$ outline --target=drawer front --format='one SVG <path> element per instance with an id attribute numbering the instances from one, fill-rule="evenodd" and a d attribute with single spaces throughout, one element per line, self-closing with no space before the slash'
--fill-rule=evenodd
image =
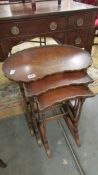
<path id="1" fill-rule="evenodd" d="M 13 37 L 17 36 L 28 35 L 28 36 L 33 35 L 33 36 L 35 35 L 47 33 L 51 33 L 55 31 L 56 32 L 64 30 L 66 23 L 65 25 L 66 21 L 65 18 L 62 17 L 56 18 L 51 17 L 53 18 L 42 19 L 38 20 L 40 19 L 35 19 L 31 20 L 33 19 L 24 20 L 13 22 L 2 23 L 0 25 L 0 37 Z"/>
<path id="2" fill-rule="evenodd" d="M 78 14 L 70 15 L 68 18 L 68 25 L 70 29 L 75 28 L 81 28 L 81 29 L 85 27 L 88 28 L 92 25 L 92 15 L 91 14 L 83 13 L 85 14 L 81 13 L 83 14 L 80 13 Z"/>
<path id="3" fill-rule="evenodd" d="M 85 47 L 86 47 L 88 39 L 88 30 L 75 30 L 77 31 L 68 32 L 67 35 L 67 44 L 74 45 L 78 47 L 84 48 Z"/>

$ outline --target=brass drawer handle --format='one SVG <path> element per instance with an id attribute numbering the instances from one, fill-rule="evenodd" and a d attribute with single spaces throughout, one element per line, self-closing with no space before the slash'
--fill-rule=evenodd
<path id="1" fill-rule="evenodd" d="M 79 37 L 78 36 L 75 40 L 75 44 L 78 45 L 82 42 L 82 39 Z"/>
<path id="2" fill-rule="evenodd" d="M 14 35 L 18 35 L 20 32 L 18 27 L 17 26 L 13 26 L 11 29 L 11 33 Z"/>
<path id="3" fill-rule="evenodd" d="M 84 22 L 82 18 L 77 19 L 77 23 L 76 21 L 78 27 L 84 26 L 83 25 Z"/>
<path id="4" fill-rule="evenodd" d="M 51 22 L 50 25 L 50 29 L 52 30 L 56 30 L 57 28 L 57 23 L 55 22 Z"/>

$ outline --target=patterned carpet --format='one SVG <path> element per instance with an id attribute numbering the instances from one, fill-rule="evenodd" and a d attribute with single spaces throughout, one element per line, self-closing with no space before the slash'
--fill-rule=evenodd
<path id="1" fill-rule="evenodd" d="M 2 62 L 0 65 L 0 119 L 8 117 L 15 116 L 24 112 L 24 106 L 23 99 L 20 92 L 18 84 L 15 83 L 10 81 L 6 78 L 4 76 L 2 70 Z M 95 94 L 98 93 L 98 57 L 98 46 L 94 46 L 92 50 L 93 63 L 91 67 L 88 70 L 88 74 L 94 79 L 94 83 L 90 85 L 90 88 Z M 26 48 L 33 47 L 38 45 L 38 43 L 24 42 L 26 43 L 21 44 L 16 47 L 13 47 L 12 52 L 13 53 Z M 47 44 L 56 44 L 56 42 L 55 41 L 48 38 L 47 40 Z"/>

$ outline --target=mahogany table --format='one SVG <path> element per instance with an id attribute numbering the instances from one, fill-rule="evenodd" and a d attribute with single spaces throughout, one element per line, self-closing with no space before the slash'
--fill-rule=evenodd
<path id="1" fill-rule="evenodd" d="M 21 91 L 23 95 L 26 106 L 26 111 L 29 116 L 27 120 L 31 127 L 29 127 L 31 132 L 33 131 L 36 137 L 39 147 L 43 143 L 48 157 L 51 158 L 51 151 L 49 147 L 48 142 L 45 126 L 45 124 L 49 121 L 55 120 L 60 118 L 64 118 L 74 138 L 77 145 L 80 146 L 80 143 L 78 131 L 78 127 L 82 106 L 86 98 L 94 96 L 94 94 L 88 89 L 87 85 L 93 81 L 87 74 L 87 68 L 92 64 L 92 60 L 90 55 L 87 51 L 77 47 L 69 45 L 53 45 L 51 46 L 45 46 L 26 49 L 22 51 L 16 53 L 12 55 L 6 59 L 3 65 L 3 71 L 6 77 L 11 80 L 19 83 Z M 54 113 L 52 117 L 45 116 L 45 111 L 51 109 L 55 110 L 58 105 L 62 106 L 66 112 L 66 115 L 62 114 L 54 115 Z M 71 101 L 71 100 L 74 100 L 74 106 Z"/>
<path id="2" fill-rule="evenodd" d="M 35 37 L 42 36 L 52 37 L 58 41 L 62 43 L 74 45 L 79 47 L 86 48 L 87 51 L 91 52 L 92 45 L 94 36 L 94 22 L 96 17 L 96 13 L 98 9 L 97 7 L 91 5 L 83 4 L 69 0 L 62 0 L 61 7 L 58 7 L 58 1 L 53 0 L 55 1 L 45 1 L 37 2 L 36 7 L 36 11 L 33 11 L 30 3 L 24 3 L 26 4 L 19 3 L 8 5 L 0 5 L 0 62 L 4 61 L 7 57 L 9 52 L 13 46 L 22 41 L 24 41 Z"/>
<path id="3" fill-rule="evenodd" d="M 84 48 L 88 51 L 91 52 L 92 44 L 93 42 L 95 29 L 94 28 L 94 24 L 96 16 L 96 12 L 98 11 L 98 8 L 94 6 L 83 4 L 76 2 L 71 1 L 73 0 L 62 0 L 61 7 L 58 7 L 58 1 L 49 1 L 37 2 L 36 9 L 36 11 L 33 11 L 32 8 L 31 3 L 24 3 L 26 4 L 19 3 L 8 5 L 0 5 L 0 62 L 3 62 L 8 56 L 8 54 L 13 46 L 19 43 L 19 42 L 27 40 L 39 36 L 52 37 L 62 44 L 69 44 Z"/>

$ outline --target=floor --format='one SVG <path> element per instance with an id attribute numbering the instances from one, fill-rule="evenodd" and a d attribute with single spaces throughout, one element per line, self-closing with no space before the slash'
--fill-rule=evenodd
<path id="1" fill-rule="evenodd" d="M 35 138 L 32 138 L 29 132 L 26 122 L 24 114 L 6 119 L 0 120 L 0 158 L 7 162 L 8 166 L 6 169 L 0 168 L 0 175 L 65 175 L 63 174 L 70 175 L 78 175 L 80 174 L 77 168 L 74 160 L 66 142 L 61 129 L 57 122 L 52 122 L 47 125 L 47 130 L 49 142 L 52 152 L 52 158 L 49 160 L 46 155 L 43 147 L 39 148 L 36 142 Z M 98 95 L 90 99 L 87 99 L 84 105 L 81 117 L 79 129 L 81 143 L 81 147 L 79 148 L 76 146 L 70 134 L 70 133 L 62 119 L 62 124 L 63 124 L 75 152 L 79 159 L 80 163 L 84 170 L 86 175 L 98 175 L 98 109 L 97 111 L 98 105 Z"/>

